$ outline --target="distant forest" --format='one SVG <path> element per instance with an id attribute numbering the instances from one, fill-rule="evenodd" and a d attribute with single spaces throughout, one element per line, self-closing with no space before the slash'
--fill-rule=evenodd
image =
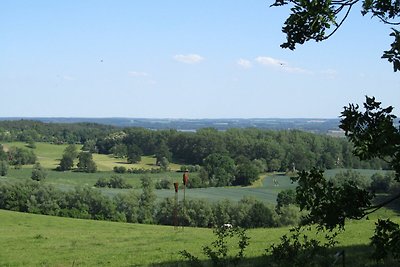
<path id="1" fill-rule="evenodd" d="M 333 137 L 321 134 L 315 134 L 298 130 L 269 130 L 253 128 L 240 129 L 234 128 L 222 131 L 212 128 L 203 128 L 193 132 L 184 132 L 172 129 L 162 130 L 152 130 L 144 128 L 134 127 L 124 128 L 107 125 L 91 123 L 46 123 L 38 121 L 24 120 L 15 121 L 0 121 L 0 142 L 20 141 L 25 142 L 47 142 L 57 144 L 84 144 L 84 149 L 93 153 L 112 154 L 127 157 L 130 152 L 142 155 L 153 155 L 159 158 L 166 158 L 170 162 L 177 162 L 182 164 L 206 166 L 208 162 L 228 162 L 232 161 L 237 165 L 256 166 L 264 171 L 279 171 L 302 170 L 318 167 L 323 169 L 342 168 L 360 168 L 383 169 L 387 168 L 386 162 L 378 159 L 373 159 L 369 161 L 361 161 L 352 154 L 353 145 L 344 138 Z"/>
<path id="2" fill-rule="evenodd" d="M 339 119 L 323 119 L 301 118 L 286 119 L 278 118 L 262 118 L 242 119 L 238 118 L 222 119 L 160 119 L 138 118 L 50 118 L 39 118 L 0 118 L 0 121 L 6 120 L 10 121 L 25 120 L 30 120 L 39 121 L 47 123 L 93 123 L 123 127 L 138 127 L 155 130 L 168 129 L 175 129 L 179 131 L 195 131 L 204 128 L 214 128 L 221 131 L 233 128 L 254 128 L 276 130 L 287 130 L 294 129 L 317 133 L 328 133 L 336 134 L 340 131 L 339 126 Z"/>

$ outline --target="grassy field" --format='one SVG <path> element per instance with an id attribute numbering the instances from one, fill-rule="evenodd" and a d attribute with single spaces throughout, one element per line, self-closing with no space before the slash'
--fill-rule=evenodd
<path id="1" fill-rule="evenodd" d="M 177 251 L 185 249 L 205 260 L 201 252 L 201 246 L 209 244 L 214 238 L 211 229 L 195 228 L 176 228 L 167 226 L 144 225 L 64 218 L 29 214 L 0 210 L 0 248 L 0 266 L 121 266 L 179 266 L 183 261 Z M 367 256 L 370 251 L 368 244 L 373 231 L 374 224 L 373 220 L 364 220 L 349 223 L 345 232 L 339 236 L 340 246 L 347 251 L 347 266 L 373 266 Z M 275 228 L 271 229 L 259 229 L 247 230 L 251 241 L 245 253 L 247 266 L 267 266 L 268 259 L 262 257 L 267 247 L 279 241 L 279 237 L 288 232 L 288 228 Z M 378 216 L 393 216 L 392 212 L 382 211 Z M 333 254 L 340 249 L 332 250 Z M 400 222 L 396 216 L 395 221 Z"/>
<path id="2" fill-rule="evenodd" d="M 142 156 L 141 162 L 134 164 L 128 164 L 125 159 L 121 159 L 115 158 L 111 155 L 93 154 L 93 158 L 97 165 L 98 171 L 112 171 L 115 166 L 123 166 L 127 168 L 145 168 L 143 169 L 159 168 L 156 165 L 156 159 L 151 156 Z M 58 145 L 46 143 L 35 143 L 36 147 L 33 150 L 42 166 L 47 169 L 54 169 L 58 166 L 64 150 L 68 145 Z M 6 150 L 10 147 L 14 146 L 22 148 L 28 148 L 26 143 L 22 142 L 12 142 L 8 143 L 4 143 L 3 145 Z M 173 171 L 179 170 L 181 165 L 172 163 L 169 167 Z M 26 168 L 32 168 L 31 164 L 23 167 Z M 77 145 L 78 151 L 83 146 Z"/>

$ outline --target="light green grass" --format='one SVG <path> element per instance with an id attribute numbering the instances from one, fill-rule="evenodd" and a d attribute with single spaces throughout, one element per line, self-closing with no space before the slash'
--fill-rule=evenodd
<path id="1" fill-rule="evenodd" d="M 211 229 L 193 228 L 176 228 L 169 226 L 144 225 L 75 219 L 29 214 L 0 210 L 0 248 L 0 266 L 138 266 L 159 265 L 170 262 L 170 266 L 177 266 L 181 259 L 178 252 L 184 248 L 204 260 L 204 257 L 201 253 L 201 247 L 210 243 L 214 238 Z M 367 245 L 373 232 L 374 222 L 370 220 L 363 220 L 349 223 L 345 232 L 339 236 L 340 245 L 347 251 L 348 266 L 360 266 L 364 263 L 370 262 L 366 253 L 369 252 Z M 258 229 L 248 230 L 250 244 L 245 253 L 247 261 L 261 257 L 270 245 L 279 241 L 279 237 L 288 232 L 288 228 L 273 228 L 269 229 Z M 357 253 L 355 259 L 350 253 Z M 397 216 L 394 221 L 400 222 Z"/>
<path id="2" fill-rule="evenodd" d="M 125 159 L 115 158 L 111 155 L 98 154 L 94 153 L 93 158 L 96 163 L 98 171 L 112 171 L 115 166 L 123 166 L 127 168 L 142 169 L 140 168 L 146 169 L 159 168 L 156 164 L 156 160 L 154 156 L 142 156 L 141 162 L 134 164 L 128 164 Z M 36 148 L 32 149 L 37 156 L 40 163 L 44 168 L 49 169 L 55 169 L 59 164 L 63 153 L 67 145 L 59 145 L 39 142 L 35 144 Z M 6 150 L 13 146 L 17 147 L 30 149 L 25 142 L 10 142 L 8 143 L 4 143 L 3 145 Z M 171 163 L 169 167 L 173 171 L 179 170 L 181 165 L 173 163 Z M 82 145 L 77 145 L 78 151 L 80 151 Z M 27 165 L 22 168 L 31 168 L 31 165 Z M 75 167 L 78 161 L 75 161 Z"/>

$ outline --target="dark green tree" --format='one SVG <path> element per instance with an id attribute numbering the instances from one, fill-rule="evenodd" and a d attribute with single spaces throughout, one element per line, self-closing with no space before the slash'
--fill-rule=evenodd
<path id="1" fill-rule="evenodd" d="M 33 167 L 31 177 L 32 180 L 40 181 L 44 180 L 47 176 L 47 172 L 45 170 L 38 161 Z"/>
<path id="2" fill-rule="evenodd" d="M 290 189 L 286 189 L 279 192 L 277 196 L 277 201 L 276 210 L 279 214 L 281 208 L 284 206 L 287 206 L 291 204 L 295 204 L 296 202 L 296 193 L 294 190 Z"/>
<path id="3" fill-rule="evenodd" d="M 8 160 L 8 158 L 7 154 L 4 150 L 3 144 L 2 146 L 0 143 L 0 160 Z"/>
<path id="4" fill-rule="evenodd" d="M 92 139 L 87 139 L 89 140 L 86 140 L 81 150 L 83 151 L 87 151 L 91 153 L 97 153 L 98 151 L 97 147 L 96 146 L 96 141 Z"/>
<path id="5" fill-rule="evenodd" d="M 33 164 L 35 163 L 37 158 L 33 151 L 29 149 L 14 147 L 10 147 L 10 148 L 7 153 L 8 155 L 9 163 L 12 165 L 20 165 Z"/>
<path id="6" fill-rule="evenodd" d="M 77 165 L 78 169 L 78 171 L 90 173 L 93 173 L 97 171 L 97 167 L 95 162 L 94 162 L 92 154 L 89 152 L 80 152 L 78 156 L 79 161 Z"/>
<path id="7" fill-rule="evenodd" d="M 249 185 L 253 182 L 257 180 L 260 172 L 259 173 L 259 169 L 253 162 L 247 161 L 237 165 L 237 172 L 235 178 L 235 184 L 242 185 Z"/>
<path id="8" fill-rule="evenodd" d="M 153 218 L 154 208 L 156 196 L 154 192 L 154 187 L 153 182 L 149 176 L 142 176 L 141 179 L 142 189 L 142 193 L 139 198 L 139 202 L 138 221 L 141 223 L 153 223 Z"/>
<path id="9" fill-rule="evenodd" d="M 234 180 L 236 171 L 235 164 L 231 157 L 220 154 L 212 154 L 204 159 L 204 169 L 207 171 L 210 182 L 210 185 L 215 186 L 224 186 L 231 185 Z"/>
<path id="10" fill-rule="evenodd" d="M 127 156 L 127 146 L 123 144 L 116 144 L 116 145 L 112 147 L 111 152 L 114 156 L 116 158 L 123 158 Z"/>
<path id="11" fill-rule="evenodd" d="M 6 176 L 8 172 L 9 165 L 7 160 L 0 160 L 0 176 Z"/>
<path id="12" fill-rule="evenodd" d="M 143 153 L 139 146 L 133 144 L 129 146 L 128 145 L 127 152 L 127 162 L 130 163 L 135 163 L 140 162 L 142 153 Z"/>
<path id="13" fill-rule="evenodd" d="M 62 171 L 70 170 L 72 169 L 74 165 L 74 161 L 78 154 L 76 145 L 72 144 L 66 147 L 64 151 L 58 167 L 57 166 L 57 170 Z"/>
<path id="14" fill-rule="evenodd" d="M 382 58 L 386 59 L 393 64 L 394 71 L 400 70 L 400 31 L 394 27 L 400 25 L 400 6 L 398 1 L 384 0 L 349 0 L 328 1 L 312 0 L 308 1 L 298 0 L 275 0 L 272 6 L 291 5 L 291 13 L 285 22 L 281 32 L 286 33 L 286 41 L 280 47 L 295 50 L 297 44 L 302 44 L 310 40 L 321 41 L 328 39 L 339 29 L 348 16 L 352 9 L 357 7 L 358 3 L 362 3 L 361 12 L 362 15 L 370 15 L 376 18 L 381 22 L 392 27 L 392 32 L 390 35 L 395 38 L 389 49 L 383 53 Z"/>

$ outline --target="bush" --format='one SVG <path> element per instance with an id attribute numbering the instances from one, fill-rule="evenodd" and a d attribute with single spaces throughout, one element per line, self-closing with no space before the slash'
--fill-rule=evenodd
<path id="1" fill-rule="evenodd" d="M 244 257 L 244 252 L 246 248 L 249 244 L 249 237 L 247 237 L 245 230 L 240 228 L 234 227 L 225 226 L 216 227 L 213 231 L 216 236 L 216 240 L 212 242 L 210 246 L 203 246 L 203 254 L 207 256 L 212 262 L 214 266 L 236 266 Z M 179 252 L 183 257 L 189 260 L 192 265 L 198 266 L 202 266 L 202 265 L 199 259 L 187 251 L 184 250 Z M 231 240 L 237 240 L 237 253 L 234 255 L 229 255 L 229 248 L 234 247 Z"/>
<path id="2" fill-rule="evenodd" d="M 8 163 L 9 162 L 5 160 L 1 160 L 0 163 L 0 176 L 6 176 L 8 172 L 9 167 Z"/>
<path id="3" fill-rule="evenodd" d="M 45 179 L 47 175 L 46 171 L 44 169 L 40 164 L 41 163 L 36 163 L 33 168 L 32 172 L 31 177 L 32 180 L 41 181 Z"/>
<path id="4" fill-rule="evenodd" d="M 109 187 L 109 183 L 107 179 L 105 178 L 99 178 L 95 184 L 94 186 L 97 187 Z"/>
<path id="5" fill-rule="evenodd" d="M 119 176 L 115 175 L 114 175 L 108 180 L 104 178 L 99 178 L 97 182 L 96 182 L 94 186 L 97 187 L 106 187 L 113 188 L 128 189 L 132 188 L 132 185 L 128 184 L 126 181 L 126 180 Z"/>
<path id="6" fill-rule="evenodd" d="M 389 174 L 383 175 L 379 173 L 376 173 L 371 176 L 371 182 L 370 187 L 372 191 L 381 193 L 385 193 L 389 192 L 390 189 L 394 183 L 394 174 Z"/>
<path id="7" fill-rule="evenodd" d="M 276 210 L 278 214 L 283 206 L 287 206 L 291 204 L 295 204 L 296 202 L 296 195 L 295 191 L 291 189 L 286 189 L 288 190 L 283 190 L 277 194 L 277 201 Z"/>
<path id="8" fill-rule="evenodd" d="M 116 173 L 122 173 L 122 174 L 127 172 L 127 171 L 126 167 L 122 166 L 114 166 L 113 171 Z"/>
<path id="9" fill-rule="evenodd" d="M 172 182 L 170 180 L 166 179 L 161 179 L 163 180 L 160 180 L 155 184 L 155 188 L 158 189 L 171 189 L 172 187 Z"/>

